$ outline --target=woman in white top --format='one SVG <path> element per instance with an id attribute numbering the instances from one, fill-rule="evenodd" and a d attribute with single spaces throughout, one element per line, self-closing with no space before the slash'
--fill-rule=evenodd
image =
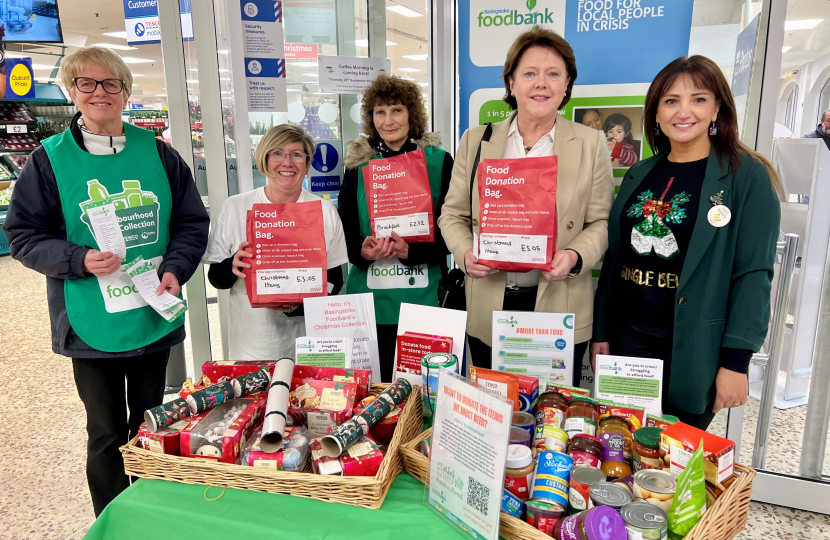
<path id="1" fill-rule="evenodd" d="M 296 338 L 305 335 L 303 304 L 286 304 L 271 308 L 251 308 L 245 288 L 243 269 L 252 267 L 247 259 L 253 257 L 253 253 L 245 250 L 249 245 L 246 239 L 246 214 L 255 204 L 307 202 L 321 199 L 302 188 L 302 183 L 309 169 L 315 146 L 313 138 L 297 126 L 285 124 L 272 128 L 262 139 L 256 151 L 256 165 L 268 179 L 266 186 L 230 197 L 222 206 L 219 216 L 213 225 L 203 262 L 210 265 L 208 276 L 210 283 L 218 289 L 230 289 L 229 360 L 263 360 L 293 357 Z M 343 275 L 337 267 L 349 261 L 342 225 L 336 209 L 330 201 L 322 200 L 324 231 L 326 241 L 329 294 L 337 294 L 342 287 Z"/>

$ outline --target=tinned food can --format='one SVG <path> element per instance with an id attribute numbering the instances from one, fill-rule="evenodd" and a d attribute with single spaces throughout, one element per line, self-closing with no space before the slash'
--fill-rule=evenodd
<path id="1" fill-rule="evenodd" d="M 576 514 L 588 508 L 589 492 L 591 486 L 603 482 L 607 482 L 607 477 L 603 471 L 597 468 L 583 465 L 584 466 L 575 466 L 571 471 L 569 495 L 569 514 Z"/>
<path id="2" fill-rule="evenodd" d="M 635 539 L 652 540 L 667 540 L 667 514 L 660 508 L 643 501 L 635 501 L 622 507 L 620 513 L 625 523 L 629 538 Z"/>
<path id="3" fill-rule="evenodd" d="M 565 431 L 554 425 L 537 425 L 534 432 L 533 447 L 538 451 L 545 451 L 545 450 L 565 453 L 568 445 L 568 436 Z"/>
<path id="4" fill-rule="evenodd" d="M 546 451 L 538 454 L 532 494 L 531 499 L 544 499 L 558 504 L 564 508 L 568 508 L 568 497 L 570 477 L 570 472 L 573 467 L 573 460 L 568 456 L 558 452 Z"/>
<path id="5" fill-rule="evenodd" d="M 633 498 L 632 493 L 624 486 L 618 483 L 606 482 L 601 482 L 591 486 L 589 490 L 589 507 L 609 506 L 617 510 L 621 509 L 624 505 L 632 502 Z"/>
<path id="6" fill-rule="evenodd" d="M 675 494 L 677 483 L 676 478 L 666 471 L 653 469 L 643 469 L 634 474 L 634 496 L 644 500 L 644 501 L 661 509 L 667 513 L 670 511 Z"/>

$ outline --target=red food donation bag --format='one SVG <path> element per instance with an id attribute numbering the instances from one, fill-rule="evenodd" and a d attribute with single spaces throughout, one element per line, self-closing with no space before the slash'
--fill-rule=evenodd
<path id="1" fill-rule="evenodd" d="M 265 307 L 288 303 L 300 303 L 305 297 L 325 296 L 327 292 L 327 256 L 322 207 L 322 201 L 280 204 L 256 204 L 247 213 L 246 227 L 247 239 L 251 244 L 247 249 L 255 255 L 251 260 L 252 268 L 244 270 L 246 291 L 252 307 Z"/>
<path id="2" fill-rule="evenodd" d="M 424 151 L 420 149 L 387 159 L 372 159 L 362 170 L 372 232 L 376 238 L 389 237 L 393 230 L 408 243 L 425 243 L 434 241 L 434 226 L 433 203 Z"/>
<path id="3" fill-rule="evenodd" d="M 556 192 L 558 157 L 551 156 L 514 159 L 485 159 L 478 165 L 479 215 L 479 234 L 477 240 L 477 257 L 480 264 L 504 271 L 525 272 L 534 269 L 550 271 L 557 235 Z"/>

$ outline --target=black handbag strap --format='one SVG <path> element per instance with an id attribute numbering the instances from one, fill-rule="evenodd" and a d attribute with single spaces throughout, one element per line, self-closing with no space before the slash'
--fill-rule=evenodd
<path id="1" fill-rule="evenodd" d="M 477 168 L 479 164 L 481 151 L 481 143 L 487 141 L 489 142 L 492 132 L 492 124 L 488 122 L 484 124 L 486 128 L 479 144 L 473 165 L 470 182 L 470 208 L 472 213 L 472 201 L 476 175 L 477 175 Z"/>

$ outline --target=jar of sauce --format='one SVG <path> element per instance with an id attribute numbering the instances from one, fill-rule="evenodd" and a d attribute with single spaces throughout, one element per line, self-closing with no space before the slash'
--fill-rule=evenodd
<path id="1" fill-rule="evenodd" d="M 564 425 L 565 415 L 568 408 L 568 400 L 564 395 L 558 392 L 545 392 L 540 395 L 536 410 L 536 425 L 553 425 L 561 429 Z"/>
<path id="2" fill-rule="evenodd" d="M 625 441 L 624 454 L 625 460 L 630 466 L 632 462 L 632 445 L 633 439 L 628 420 L 622 417 L 616 416 L 609 416 L 599 420 L 598 434 L 601 435 L 607 433 L 617 433 L 623 436 Z"/>
<path id="3" fill-rule="evenodd" d="M 568 452 L 568 454 L 574 461 L 574 465 L 585 465 L 598 468 L 601 468 L 602 452 L 602 442 L 597 438 L 590 435 L 579 433 L 572 438 Z"/>
<path id="4" fill-rule="evenodd" d="M 531 451 L 529 447 L 522 445 L 517 445 L 511 444 L 508 448 L 506 463 L 504 489 L 508 491 L 522 501 L 526 501 L 530 498 L 535 468 Z"/>
<path id="5" fill-rule="evenodd" d="M 659 450 L 660 446 L 660 434 L 663 429 L 656 427 L 642 427 L 634 433 L 632 450 L 633 458 L 633 469 L 635 472 L 643 469 L 661 469 L 661 463 Z"/>
<path id="6" fill-rule="evenodd" d="M 569 401 L 569 405 L 565 415 L 564 429 L 570 438 L 576 434 L 583 433 L 594 436 L 597 434 L 597 425 L 598 415 L 596 402 L 587 396 L 575 395 Z"/>
<path id="7" fill-rule="evenodd" d="M 625 439 L 623 435 L 615 432 L 601 434 L 599 438 L 603 445 L 601 469 L 607 476 L 611 480 L 631 475 L 632 471 L 631 465 L 626 462 L 624 457 Z"/>

